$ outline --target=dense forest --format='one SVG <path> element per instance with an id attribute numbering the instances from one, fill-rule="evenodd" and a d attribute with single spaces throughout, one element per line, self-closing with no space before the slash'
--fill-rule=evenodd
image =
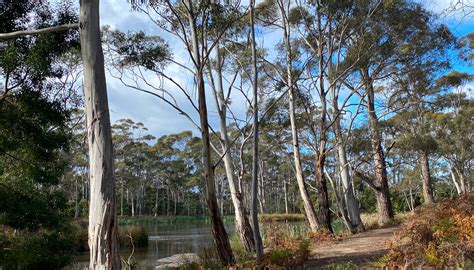
<path id="1" fill-rule="evenodd" d="M 462 17 L 457 25 L 472 26 L 474 8 L 469 2 L 455 1 L 439 14 L 429 10 L 429 4 L 406 0 L 291 1 L 287 0 L 241 1 L 168 0 L 115 1 L 148 21 L 146 29 L 134 31 L 100 24 L 98 0 L 63 1 L 2 0 L 0 4 L 0 269 L 60 269 L 73 263 L 80 241 L 88 241 L 89 269 L 134 268 L 120 253 L 119 222 L 147 217 L 157 220 L 166 216 L 207 216 L 210 221 L 215 258 L 221 266 L 244 265 L 241 253 L 250 254 L 245 260 L 255 262 L 251 267 L 274 265 L 292 268 L 288 261 L 281 265 L 272 261 L 269 249 L 270 235 L 262 229 L 262 216 L 302 214 L 312 244 L 320 243 L 313 235 L 333 237 L 341 232 L 334 226 L 339 223 L 346 234 L 359 234 L 371 229 L 361 216 L 372 213 L 377 227 L 400 226 L 396 214 L 409 212 L 420 220 L 430 220 L 428 209 L 446 209 L 451 206 L 445 200 L 467 200 L 470 210 L 431 211 L 454 214 L 441 218 L 453 226 L 457 240 L 428 241 L 426 248 L 418 247 L 425 255 L 425 262 L 407 266 L 466 267 L 474 254 L 471 192 L 474 184 L 474 113 L 473 86 L 474 32 L 461 32 L 444 20 L 448 16 Z M 176 118 L 188 120 L 187 128 L 171 133 L 147 128 L 154 123 L 145 123 L 129 117 L 110 117 L 110 81 L 129 97 L 140 94 L 156 100 L 156 106 L 173 112 Z M 396 266 L 398 250 L 393 249 L 384 265 Z M 442 227 L 434 218 L 429 225 L 436 240 Z M 227 216 L 235 225 L 235 240 L 225 229 Z M 447 250 L 443 241 L 456 242 L 456 248 Z M 130 99 L 128 111 L 140 107 Z M 238 242 L 243 252 L 236 251 L 234 242 Z M 80 227 L 88 231 L 81 238 Z"/>

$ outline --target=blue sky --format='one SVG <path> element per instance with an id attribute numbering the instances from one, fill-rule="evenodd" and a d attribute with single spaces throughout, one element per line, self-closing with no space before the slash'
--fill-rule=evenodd
<path id="1" fill-rule="evenodd" d="M 179 132 L 185 130 L 192 130 L 197 135 L 196 131 L 185 117 L 181 116 L 173 109 L 159 99 L 148 94 L 137 92 L 126 87 L 119 81 L 109 76 L 107 81 L 112 122 L 122 118 L 130 118 L 137 122 L 143 122 L 149 129 L 151 134 L 157 137 L 166 134 Z M 169 43 L 175 57 L 181 59 L 184 64 L 191 65 L 180 42 L 168 34 L 165 34 L 152 24 L 147 16 L 137 12 L 133 12 L 125 0 L 101 0 L 101 25 L 109 25 L 114 29 L 118 29 L 122 31 L 133 31 L 142 30 L 149 34 L 161 35 Z M 474 13 L 469 16 L 461 19 L 460 15 L 441 16 L 441 20 L 448 25 L 456 36 L 462 36 L 474 30 Z M 231 109 L 239 118 L 245 118 L 246 104 L 241 95 L 233 95 Z M 451 1 L 445 0 L 423 0 L 422 3 L 430 10 L 437 12 L 445 10 L 449 5 Z M 169 66 L 166 71 L 175 79 L 188 86 L 192 83 L 192 79 L 176 67 Z M 218 130 L 216 114 L 213 101 L 209 99 L 208 104 L 211 125 Z M 178 93 L 177 100 L 194 119 L 198 120 L 197 115 L 186 101 Z M 279 32 L 275 32 L 263 37 L 265 41 L 265 46 L 269 46 L 278 39 Z M 473 73 L 472 68 L 456 64 L 455 69 Z M 149 77 L 153 81 L 157 82 L 157 78 Z M 171 86 L 164 84 L 168 87 L 173 91 Z M 474 84 L 467 87 L 474 88 Z M 469 3 L 473 0 L 464 1 Z"/>

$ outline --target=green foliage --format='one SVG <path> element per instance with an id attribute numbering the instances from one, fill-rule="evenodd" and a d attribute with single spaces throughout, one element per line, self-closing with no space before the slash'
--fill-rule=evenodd
<path id="1" fill-rule="evenodd" d="M 110 30 L 108 26 L 103 29 L 104 41 L 113 47 L 113 51 L 119 56 L 118 65 L 121 67 L 129 67 L 142 66 L 150 70 L 157 71 L 161 70 L 171 57 L 168 44 L 159 36 L 148 36 L 142 31 L 135 33 L 128 33 L 126 34 L 117 30 Z"/>
<path id="2" fill-rule="evenodd" d="M 323 268 L 325 270 L 355 270 L 360 268 L 359 266 L 350 261 L 342 263 L 333 263 L 328 265 Z"/>
<path id="3" fill-rule="evenodd" d="M 0 200 L 0 227 L 6 228 L 0 231 L 0 268 L 9 269 L 59 269 L 71 263 L 75 248 L 75 236 L 67 215 L 67 200 L 64 192 L 57 187 L 66 167 L 65 153 L 69 150 L 70 135 L 67 126 L 70 114 L 64 103 L 68 101 L 51 98 L 60 95 L 64 89 L 58 83 L 58 79 L 71 72 L 63 60 L 64 55 L 78 49 L 79 41 L 76 30 L 33 36 L 27 36 L 0 41 L 0 75 L 3 83 L 0 87 Z M 4 1 L 0 10 L 0 33 L 29 29 L 43 28 L 59 24 L 77 22 L 77 17 L 69 2 L 52 7 L 47 1 L 8 1 Z"/>
<path id="4" fill-rule="evenodd" d="M 368 187 L 364 186 L 364 188 L 360 191 L 359 195 L 360 207 L 361 212 L 372 213 L 376 212 L 376 200 L 374 192 Z"/>
<path id="5" fill-rule="evenodd" d="M 64 266 L 72 263 L 72 256 L 75 252 L 75 239 L 73 234 L 71 228 L 56 228 L 52 230 L 41 229 L 33 232 L 23 231 L 18 232 L 11 236 L 4 245 L 0 247 L 3 250 L 0 263 L 5 269 L 60 269 Z"/>

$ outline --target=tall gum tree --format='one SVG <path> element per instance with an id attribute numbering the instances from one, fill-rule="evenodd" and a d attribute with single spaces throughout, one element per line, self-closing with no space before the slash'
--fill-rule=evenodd
<path id="1" fill-rule="evenodd" d="M 314 233 L 320 229 L 321 225 L 318 221 L 317 215 L 312 202 L 305 182 L 302 165 L 300 147 L 296 122 L 295 111 L 295 84 L 293 76 L 293 70 L 292 61 L 293 61 L 291 44 L 290 39 L 290 26 L 289 17 L 290 1 L 286 0 L 277 0 L 277 9 L 280 16 L 279 20 L 281 25 L 280 26 L 283 33 L 284 45 L 284 50 L 286 62 L 286 86 L 288 89 L 288 106 L 290 121 L 292 141 L 293 155 L 295 170 L 295 175 L 302 200 L 306 216 L 311 229 Z"/>
<path id="2" fill-rule="evenodd" d="M 80 0 L 80 25 L 74 23 L 33 30 L 24 30 L 10 33 L 0 34 L 0 39 L 20 37 L 26 35 L 35 35 L 63 31 L 79 27 L 84 76 L 83 83 L 87 121 L 86 127 L 88 136 L 90 177 L 89 237 L 90 257 L 89 269 L 121 269 L 119 250 L 117 223 L 115 204 L 115 184 L 113 176 L 113 162 L 110 120 L 107 96 L 103 54 L 99 28 L 99 0 Z"/>
<path id="3" fill-rule="evenodd" d="M 118 229 L 116 209 L 115 186 L 113 165 L 112 140 L 104 64 L 104 60 L 99 25 L 99 0 L 80 0 L 80 28 L 81 52 L 84 69 L 84 87 L 87 128 L 89 150 L 90 180 L 89 231 L 90 264 L 88 269 L 121 269 L 121 263 L 119 252 Z"/>

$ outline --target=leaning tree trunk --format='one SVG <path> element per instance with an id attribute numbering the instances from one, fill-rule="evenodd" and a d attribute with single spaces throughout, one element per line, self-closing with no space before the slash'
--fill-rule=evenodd
<path id="1" fill-rule="evenodd" d="M 295 171 L 296 177 L 305 212 L 311 231 L 315 232 L 319 229 L 319 225 L 314 207 L 312 203 L 306 186 L 302 169 L 301 159 L 301 155 L 299 147 L 298 130 L 297 132 L 294 99 L 294 86 L 292 74 L 292 61 L 289 28 L 289 23 L 287 20 L 287 13 L 285 7 L 284 1 L 280 1 L 279 5 L 280 7 L 280 18 L 282 22 L 282 28 L 284 37 L 287 68 L 287 80 L 288 94 L 289 112 L 291 129 Z"/>
<path id="2" fill-rule="evenodd" d="M 462 193 L 461 187 L 460 186 L 456 179 L 456 175 L 454 169 L 452 168 L 450 169 L 451 177 L 452 181 L 456 189 L 458 195 Z"/>
<path id="3" fill-rule="evenodd" d="M 374 185 L 378 188 L 373 190 L 376 195 L 378 215 L 378 223 L 381 225 L 385 225 L 394 219 L 394 216 L 389 192 L 388 179 L 385 158 L 382 146 L 378 120 L 375 110 L 375 93 L 372 80 L 369 76 L 368 71 L 365 72 L 366 88 L 368 98 L 367 102 L 371 136 L 371 141 L 372 153 L 375 165 L 375 181 Z"/>
<path id="4" fill-rule="evenodd" d="M 211 157 L 211 153 L 209 129 L 206 100 L 205 87 L 203 72 L 203 67 L 199 50 L 199 45 L 192 0 L 186 1 L 188 22 L 190 26 L 192 47 L 192 57 L 194 61 L 195 69 L 195 81 L 197 86 L 200 120 L 201 128 L 202 150 L 203 161 L 206 186 L 206 201 L 212 224 L 212 231 L 220 261 L 224 266 L 235 265 L 235 259 L 233 255 L 228 236 L 226 231 L 220 214 L 216 196 L 216 191 L 214 177 L 214 168 Z"/>
<path id="5" fill-rule="evenodd" d="M 234 167 L 232 163 L 231 151 L 230 150 L 231 145 L 229 141 L 226 118 L 227 110 L 227 101 L 224 92 L 223 87 L 222 70 L 221 49 L 219 45 L 217 45 L 215 50 L 216 56 L 217 84 L 217 92 L 214 92 L 215 103 L 219 118 L 221 144 L 224 152 L 223 161 L 231 195 L 231 198 L 235 213 L 235 232 L 239 237 L 246 251 L 250 252 L 255 250 L 254 238 L 252 229 L 248 217 L 242 194 L 239 189 L 234 172 Z M 211 76 L 211 84 L 213 80 Z"/>
<path id="6" fill-rule="evenodd" d="M 361 231 L 365 230 L 363 223 L 360 216 L 360 212 L 359 203 L 355 195 L 353 186 L 350 178 L 349 167 L 347 160 L 347 156 L 346 151 L 344 144 L 344 140 L 340 124 L 339 111 L 336 109 L 335 114 L 336 119 L 334 125 L 335 134 L 337 142 L 337 151 L 340 174 L 343 190 L 344 201 L 346 206 L 349 219 L 351 224 L 355 230 L 354 232 Z M 337 101 L 336 99 L 335 104 L 334 109 L 337 108 Z"/>
<path id="7" fill-rule="evenodd" d="M 432 184 L 431 180 L 429 162 L 428 157 L 426 153 L 422 152 L 419 156 L 419 162 L 421 167 L 422 173 L 423 189 L 423 193 L 424 203 L 426 204 L 430 204 L 434 203 L 434 199 L 433 195 Z"/>
<path id="8" fill-rule="evenodd" d="M 99 0 L 80 0 L 80 30 L 81 50 L 84 73 L 84 88 L 89 150 L 90 178 L 90 186 L 89 231 L 90 262 L 89 269 L 120 269 L 121 265 L 119 253 L 119 247 L 117 225 L 115 190 L 115 184 L 113 176 L 113 164 L 111 131 L 104 66 L 104 62 L 99 29 Z"/>

